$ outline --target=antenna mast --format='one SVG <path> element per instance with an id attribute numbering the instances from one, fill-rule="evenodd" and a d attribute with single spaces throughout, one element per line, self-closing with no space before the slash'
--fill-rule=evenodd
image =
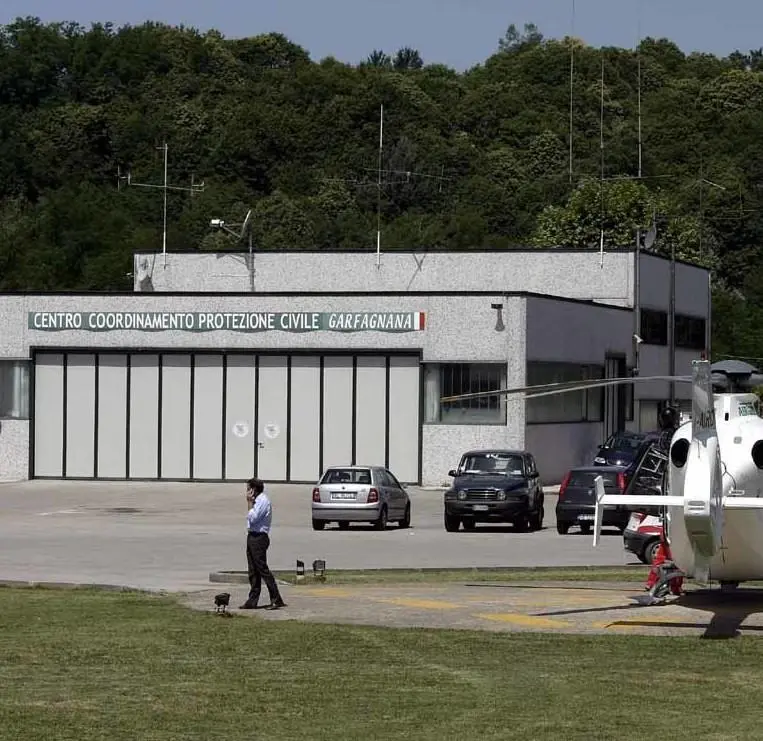
<path id="1" fill-rule="evenodd" d="M 639 0 L 638 5 L 637 34 L 637 55 L 638 77 L 637 93 L 638 97 L 638 178 L 642 179 L 642 72 L 641 51 L 640 47 L 641 41 L 641 9 L 642 5 L 641 0 Z"/>
<path id="2" fill-rule="evenodd" d="M 569 126 L 569 182 L 573 183 L 573 129 L 574 123 L 573 116 L 574 106 L 573 108 L 574 98 L 574 46 L 575 42 L 574 38 L 575 24 L 575 0 L 572 0 L 572 14 L 570 44 L 570 83 Z"/>
<path id="3" fill-rule="evenodd" d="M 163 190 L 163 236 L 162 241 L 163 263 L 166 269 L 167 224 L 167 199 L 168 191 L 172 190 L 188 192 L 193 196 L 194 193 L 202 192 L 205 186 L 203 182 L 199 184 L 194 184 L 194 179 L 192 174 L 190 187 L 182 186 L 174 186 L 168 184 L 168 146 L 166 140 L 161 147 L 157 147 L 158 150 L 163 152 L 163 170 L 164 178 L 162 184 L 140 183 L 132 181 L 130 171 L 125 175 L 121 175 L 121 171 L 118 167 L 118 189 L 121 189 L 121 182 L 126 182 L 128 186 L 132 186 L 148 188 L 157 188 Z"/>
<path id="4" fill-rule="evenodd" d="M 382 182 L 383 141 L 383 104 L 381 104 L 380 109 L 379 149 L 378 154 L 377 189 L 377 268 L 380 268 L 381 223 L 381 204 Z"/>
<path id="5" fill-rule="evenodd" d="M 603 268 L 604 250 L 604 216 L 605 212 L 604 203 L 604 178 L 605 174 L 604 153 L 604 55 L 602 51 L 601 61 L 600 100 L 600 206 L 601 210 L 600 219 L 600 267 Z"/>

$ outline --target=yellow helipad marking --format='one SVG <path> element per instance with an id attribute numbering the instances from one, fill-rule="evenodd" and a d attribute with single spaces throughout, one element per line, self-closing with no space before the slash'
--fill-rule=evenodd
<path id="1" fill-rule="evenodd" d="M 530 627 L 555 628 L 564 628 L 571 627 L 571 623 L 557 620 L 552 620 L 544 617 L 513 613 L 483 613 L 472 616 L 478 618 L 527 626 Z"/>
<path id="2" fill-rule="evenodd" d="M 349 597 L 355 594 L 351 590 L 332 587 L 316 587 L 307 592 L 311 596 L 341 597 Z"/>
<path id="3" fill-rule="evenodd" d="M 416 608 L 437 610 L 444 609 L 456 609 L 462 606 L 454 603 L 436 600 L 430 600 L 410 598 L 376 598 L 374 601 Z"/>
<path id="4" fill-rule="evenodd" d="M 614 621 L 593 623 L 592 627 L 611 629 L 613 628 L 628 629 L 634 629 L 648 625 L 658 627 L 662 625 L 686 625 L 688 620 L 677 618 L 650 618 L 630 619 L 612 620 Z"/>

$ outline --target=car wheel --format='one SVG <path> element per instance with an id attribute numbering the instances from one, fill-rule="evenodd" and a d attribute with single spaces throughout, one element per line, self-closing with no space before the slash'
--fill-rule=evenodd
<path id="1" fill-rule="evenodd" d="M 659 539 L 655 538 L 646 545 L 643 552 L 644 559 L 647 564 L 651 565 L 653 562 L 656 555 L 657 550 L 659 547 Z"/>
<path id="2" fill-rule="evenodd" d="M 349 521 L 339 521 L 338 524 L 339 529 L 344 530 L 345 530 L 349 529 L 349 525 L 350 525 Z"/>
<path id="3" fill-rule="evenodd" d="M 399 528 L 406 528 L 410 527 L 411 517 L 411 513 L 410 502 L 406 507 L 403 519 L 399 521 Z"/>
<path id="4" fill-rule="evenodd" d="M 444 516 L 444 525 L 447 532 L 454 532 L 458 531 L 460 523 L 459 518 L 453 516 L 446 513 Z"/>
<path id="5" fill-rule="evenodd" d="M 470 518 L 466 518 L 462 520 L 464 530 L 474 531 L 476 524 L 474 520 Z"/>
<path id="6" fill-rule="evenodd" d="M 378 519 L 375 522 L 375 528 L 378 530 L 386 530 L 387 524 L 387 511 L 386 506 L 381 509 Z"/>
<path id="7" fill-rule="evenodd" d="M 557 521 L 556 527 L 558 533 L 564 535 L 568 533 L 570 527 L 569 523 L 562 521 Z"/>
<path id="8" fill-rule="evenodd" d="M 648 563 L 646 557 L 643 553 L 639 553 L 635 554 L 639 561 L 645 564 L 647 564 Z"/>
<path id="9" fill-rule="evenodd" d="M 586 535 L 590 534 L 591 530 L 591 525 L 588 523 L 583 523 L 581 524 L 580 525 L 580 529 L 582 534 Z"/>
<path id="10" fill-rule="evenodd" d="M 313 519 L 312 522 L 312 526 L 313 530 L 321 530 L 325 529 L 326 521 Z"/>
<path id="11" fill-rule="evenodd" d="M 543 525 L 544 513 L 544 509 L 543 505 L 540 505 L 539 509 L 536 513 L 532 515 L 531 520 L 531 526 L 533 530 L 537 531 L 542 529 Z"/>

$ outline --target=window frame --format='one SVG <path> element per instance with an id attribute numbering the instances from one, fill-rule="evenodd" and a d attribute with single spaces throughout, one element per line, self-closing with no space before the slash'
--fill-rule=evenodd
<path id="1" fill-rule="evenodd" d="M 645 345 L 664 346 L 668 346 L 669 342 L 669 321 L 668 312 L 660 309 L 645 307 L 640 308 L 639 335 Z M 650 317 L 655 324 L 650 325 L 646 323 Z M 659 327 L 655 328 L 656 322 L 659 322 Z"/>
<path id="2" fill-rule="evenodd" d="M 604 387 L 597 387 L 580 391 L 525 400 L 525 420 L 527 425 L 560 424 L 595 424 L 604 422 Z M 528 361 L 526 367 L 527 386 L 559 382 L 592 380 L 604 378 L 605 368 L 604 364 L 592 363 L 573 363 L 565 361 Z M 557 408 L 564 408 L 565 401 L 570 407 L 575 404 L 566 399 L 577 399 L 580 406 L 580 417 L 567 417 L 565 412 L 547 419 L 532 419 L 539 408 L 547 412 L 548 404 L 555 399 L 562 399 Z M 537 374 L 544 376 L 544 370 L 550 373 L 553 380 L 532 377 Z M 598 403 L 598 414 L 591 411 Z M 562 378 L 554 378 L 560 374 Z M 534 408 L 535 403 L 539 404 Z"/>
<path id="3" fill-rule="evenodd" d="M 32 372 L 32 362 L 29 358 L 9 357 L 0 357 L 0 420 L 7 421 L 31 421 L 31 394 Z M 6 368 L 11 368 L 10 379 L 13 379 L 12 369 L 19 366 L 23 369 L 22 378 L 21 400 L 15 399 L 15 384 L 11 381 L 11 399 L 9 411 L 4 408 L 5 398 L 3 394 L 4 372 Z M 17 414 L 12 413 L 16 407 L 20 410 Z"/>
<path id="4" fill-rule="evenodd" d="M 447 403 L 439 401 L 444 396 L 465 394 L 477 391 L 498 391 L 506 387 L 508 374 L 507 362 L 483 361 L 442 361 L 423 363 L 424 394 L 425 398 L 424 425 L 437 425 L 506 426 L 508 420 L 506 397 L 498 394 L 494 397 L 484 397 L 488 406 L 487 410 L 476 405 L 482 401 L 478 399 Z M 445 378 L 449 369 L 452 374 L 457 368 L 460 375 L 460 389 L 453 388 L 456 384 L 452 375 L 449 385 Z M 483 389 L 479 374 L 486 371 L 496 374 L 494 378 L 488 378 L 486 388 Z M 476 376 L 478 389 L 474 389 L 474 381 L 470 374 Z M 464 371 L 467 369 L 466 382 L 471 388 L 465 388 Z M 492 399 L 496 399 L 495 405 L 491 409 Z M 459 409 L 463 411 L 459 419 Z"/>
<path id="5" fill-rule="evenodd" d="M 703 317 L 685 314 L 676 314 L 675 318 L 674 341 L 674 345 L 676 349 L 684 349 L 689 350 L 704 351 L 706 347 L 707 319 Z M 701 330 L 697 329 L 697 336 L 693 342 L 691 327 L 692 323 L 698 323 Z M 684 323 L 684 328 L 679 326 Z"/>

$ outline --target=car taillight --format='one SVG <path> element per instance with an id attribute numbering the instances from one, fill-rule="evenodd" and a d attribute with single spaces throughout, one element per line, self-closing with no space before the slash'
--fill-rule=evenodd
<path id="1" fill-rule="evenodd" d="M 370 503 L 373 502 L 378 502 L 379 500 L 379 494 L 377 489 L 375 488 L 371 488 L 369 492 L 367 501 Z"/>
<path id="2" fill-rule="evenodd" d="M 621 472 L 617 474 L 617 485 L 621 493 L 625 492 L 626 486 L 626 481 L 624 473 Z"/>
<path id="3" fill-rule="evenodd" d="M 559 500 L 563 498 L 565 491 L 569 483 L 571 475 L 571 472 L 568 472 L 565 476 L 560 486 L 558 496 Z"/>
<path id="4" fill-rule="evenodd" d="M 321 501 L 320 494 L 320 490 L 318 487 L 314 487 L 312 491 L 312 501 L 315 502 L 319 502 Z"/>

